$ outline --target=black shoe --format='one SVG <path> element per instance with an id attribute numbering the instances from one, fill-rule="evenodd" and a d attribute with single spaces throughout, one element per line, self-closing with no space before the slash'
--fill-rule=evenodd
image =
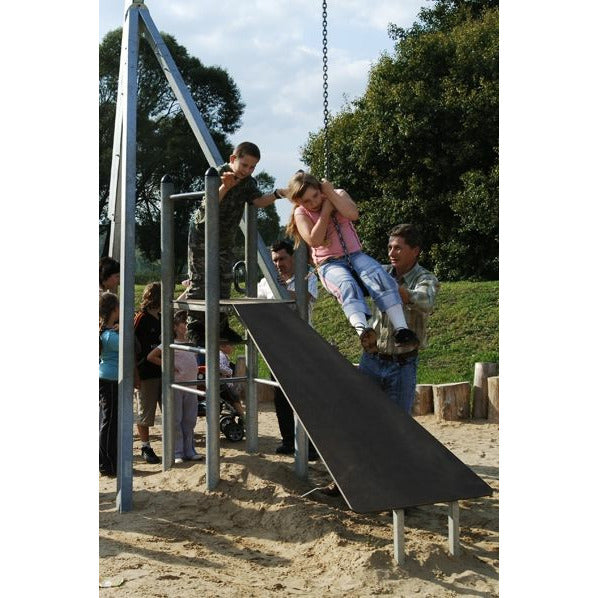
<path id="1" fill-rule="evenodd" d="M 370 354 L 374 354 L 378 352 L 377 343 L 377 337 L 375 331 L 371 328 L 365 328 L 359 336 L 361 344 L 365 352 Z"/>
<path id="2" fill-rule="evenodd" d="M 295 450 L 294 446 L 290 446 L 284 443 L 277 447 L 275 451 L 278 454 L 294 454 Z"/>
<path id="3" fill-rule="evenodd" d="M 325 495 L 333 497 L 340 496 L 340 491 L 337 486 L 335 482 L 331 482 L 329 485 L 319 491 Z"/>
<path id="4" fill-rule="evenodd" d="M 393 336 L 396 345 L 402 347 L 409 346 L 414 350 L 419 347 L 419 340 L 417 336 L 414 332 L 409 329 L 405 328 L 399 328 L 394 331 Z"/>
<path id="5" fill-rule="evenodd" d="M 143 446 L 141 449 L 141 454 L 145 461 L 150 464 L 157 464 L 161 462 L 160 458 L 156 455 L 151 446 Z"/>

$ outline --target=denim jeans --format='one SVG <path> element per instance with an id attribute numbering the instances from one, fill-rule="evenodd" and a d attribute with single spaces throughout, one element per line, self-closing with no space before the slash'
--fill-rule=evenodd
<path id="1" fill-rule="evenodd" d="M 415 397 L 417 367 L 419 359 L 417 355 L 406 359 L 404 364 L 379 359 L 376 355 L 363 352 L 359 364 L 359 369 L 375 381 L 393 402 L 410 415 Z"/>
<path id="2" fill-rule="evenodd" d="M 195 454 L 194 439 L 194 429 L 196 422 L 198 410 L 197 401 L 197 395 L 177 389 L 174 389 L 173 394 L 175 441 L 174 453 L 176 458 L 190 458 Z"/>
<path id="3" fill-rule="evenodd" d="M 325 289 L 337 298 L 347 318 L 356 313 L 365 313 L 369 318 L 370 314 L 363 293 L 358 282 L 354 279 L 345 257 L 329 260 L 318 267 L 319 275 Z M 372 299 L 382 312 L 401 302 L 396 281 L 387 273 L 379 263 L 368 255 L 360 251 L 349 255 L 353 268 L 367 288 Z"/>

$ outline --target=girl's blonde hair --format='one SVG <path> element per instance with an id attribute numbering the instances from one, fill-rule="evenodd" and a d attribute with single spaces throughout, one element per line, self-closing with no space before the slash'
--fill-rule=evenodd
<path id="1" fill-rule="evenodd" d="M 296 225 L 294 214 L 296 208 L 298 204 L 298 200 L 302 198 L 306 191 L 311 187 L 321 191 L 321 183 L 315 176 L 300 170 L 295 173 L 291 178 L 287 186 L 289 192 L 287 197 L 294 203 L 289 221 L 286 227 L 286 235 L 294 240 L 294 247 L 296 248 L 302 240 Z"/>

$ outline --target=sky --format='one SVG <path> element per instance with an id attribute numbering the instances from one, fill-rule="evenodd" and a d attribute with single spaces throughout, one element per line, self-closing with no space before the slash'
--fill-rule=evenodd
<path id="1" fill-rule="evenodd" d="M 277 187 L 283 187 L 296 170 L 305 166 L 300 160 L 300 148 L 307 140 L 309 132 L 314 132 L 323 126 L 322 35 L 322 2 L 312 0 L 256 0 L 252 2 L 192 0 L 146 0 L 145 4 L 158 30 L 172 35 L 193 55 L 209 66 L 219 66 L 226 69 L 237 85 L 246 106 L 241 127 L 231 138 L 233 144 L 246 140 L 255 142 L 261 148 L 262 158 L 255 172 L 265 171 L 275 178 Z M 422 6 L 431 4 L 425 0 L 332 0 L 327 2 L 329 111 L 334 114 L 346 103 L 360 97 L 366 90 L 369 70 L 384 51 L 392 52 L 395 43 L 386 35 L 389 22 L 408 28 L 415 21 Z M 99 42 L 108 31 L 122 26 L 124 9 L 131 1 L 101 0 L 99 7 Z M 283 225 L 291 214 L 289 201 L 283 199 L 275 202 Z"/>

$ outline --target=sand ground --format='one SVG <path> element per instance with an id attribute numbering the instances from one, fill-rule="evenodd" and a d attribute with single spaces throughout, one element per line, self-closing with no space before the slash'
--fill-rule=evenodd
<path id="1" fill-rule="evenodd" d="M 287 596 L 417 596 L 434 598 L 454 596 L 498 596 L 498 459 L 499 455 L 498 426 L 481 420 L 465 422 L 436 422 L 433 414 L 415 418 L 493 488 L 494 496 L 460 501 L 460 557 L 448 554 L 447 504 L 418 507 L 405 514 L 406 563 L 401 567 L 393 561 L 392 517 L 385 513 L 364 515 L 352 512 L 342 498 L 326 497 L 316 491 L 301 499 L 306 492 L 330 481 L 323 462 L 309 463 L 309 481 L 295 477 L 293 457 L 274 454 L 280 439 L 274 410 L 271 403 L 261 403 L 259 417 L 259 454 L 246 454 L 244 441 L 235 444 L 221 437 L 221 480 L 216 491 L 206 492 L 204 462 L 187 462 L 163 473 L 160 465 L 150 465 L 141 460 L 139 438 L 134 439 L 133 511 L 122 514 L 115 509 L 116 479 L 99 478 L 99 577 L 121 585 L 100 589 L 100 597 L 256 597 Z M 200 418 L 195 429 L 198 452 L 205 453 L 205 419 Z M 152 428 L 152 447 L 162 455 L 160 427 Z"/>

